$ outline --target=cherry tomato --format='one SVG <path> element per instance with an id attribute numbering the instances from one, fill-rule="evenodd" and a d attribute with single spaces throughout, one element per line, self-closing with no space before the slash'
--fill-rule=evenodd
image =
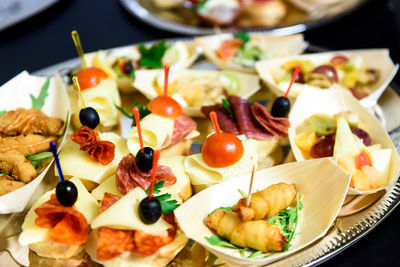
<path id="1" fill-rule="evenodd" d="M 241 159 L 243 155 L 244 151 L 243 145 L 241 141 L 234 135 L 229 133 L 220 133 L 219 138 L 216 133 L 208 137 L 203 143 L 201 149 L 202 157 L 205 163 L 212 167 L 217 168 L 221 168 L 233 165 Z"/>
<path id="2" fill-rule="evenodd" d="M 333 57 L 330 61 L 334 66 L 341 65 L 346 63 L 350 60 L 346 57 L 341 55 L 337 55 Z"/>
<path id="3" fill-rule="evenodd" d="M 320 65 L 314 69 L 312 73 L 316 73 L 325 75 L 331 82 L 333 82 L 337 83 L 338 81 L 338 76 L 335 68 L 331 66 L 327 65 Z"/>
<path id="4" fill-rule="evenodd" d="M 243 41 L 235 38 L 236 39 L 227 40 L 223 42 L 220 46 L 217 51 L 217 56 L 224 61 L 228 61 L 233 59 L 238 51 L 240 50 L 243 44 Z"/>
<path id="5" fill-rule="evenodd" d="M 371 162 L 367 155 L 365 153 L 361 152 L 358 156 L 356 156 L 355 160 L 356 168 L 360 169 L 364 166 L 369 165 L 367 166 L 372 166 Z"/>
<path id="6" fill-rule="evenodd" d="M 81 91 L 82 90 L 84 90 L 92 88 L 98 85 L 101 81 L 102 80 L 107 78 L 107 74 L 102 70 L 98 68 L 94 67 L 88 67 L 90 68 L 83 69 L 77 73 L 76 77 L 77 76 Z"/>
<path id="7" fill-rule="evenodd" d="M 148 109 L 153 113 L 160 116 L 168 118 L 174 119 L 182 115 L 182 108 L 178 102 L 174 99 L 170 97 L 166 96 L 156 96 L 148 105 Z"/>

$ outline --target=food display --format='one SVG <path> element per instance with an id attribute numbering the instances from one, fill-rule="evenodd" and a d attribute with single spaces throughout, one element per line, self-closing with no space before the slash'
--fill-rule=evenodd
<path id="1" fill-rule="evenodd" d="M 347 92 L 338 89 L 324 91 L 312 91 L 302 94 L 296 102 L 289 119 L 293 126 L 289 132 L 292 149 L 297 160 L 325 157 L 334 157 L 338 165 L 348 172 L 352 174 L 349 193 L 356 194 L 363 194 L 372 193 L 383 189 L 397 178 L 400 168 L 400 158 L 388 135 L 377 119 L 358 103 L 356 99 Z M 319 103 L 310 108 L 306 98 L 318 98 Z"/>
<path id="2" fill-rule="evenodd" d="M 375 105 L 381 95 L 398 70 L 398 66 L 393 63 L 389 56 L 389 51 L 385 49 L 366 49 L 364 50 L 359 50 L 337 51 L 287 57 L 274 60 L 262 61 L 256 64 L 256 69 L 260 76 L 267 85 L 277 94 L 283 93 L 286 89 L 294 69 L 297 65 L 301 65 L 302 69 L 290 93 L 290 97 L 296 97 L 303 91 L 310 89 L 325 89 L 338 86 L 351 92 L 364 106 L 369 107 Z"/>
<path id="3" fill-rule="evenodd" d="M 25 221 L 15 224 L 22 228 L 18 238 L 18 249 L 30 249 L 26 261 L 32 266 L 165 266 L 171 264 L 191 267 L 195 258 L 214 266 L 220 264 L 261 266 L 278 261 L 290 265 L 291 254 L 299 255 L 337 234 L 336 222 L 342 220 L 341 209 L 358 214 L 382 197 L 380 190 L 390 190 L 400 172 L 400 156 L 385 129 L 378 120 L 362 106 L 376 102 L 397 69 L 385 50 L 359 50 L 299 55 L 308 47 L 302 35 L 275 37 L 243 32 L 200 37 L 188 42 L 156 42 L 84 54 L 76 31 L 71 33 L 83 66 L 77 71 L 70 71 L 64 82 L 71 80 L 72 84 L 65 86 L 58 75 L 47 79 L 21 74 L 1 87 L 5 96 L 0 102 L 0 150 L 0 213 L 13 213 Z M 256 18 L 265 5 L 285 4 L 279 1 L 184 1 L 197 9 L 199 18 L 209 23 L 228 21 L 232 15 L 238 20 L 250 14 Z M 375 199 L 363 207 L 347 208 L 347 204 L 367 194 Z M 163 9 L 175 8 L 181 1 L 151 1 Z M 55 157 L 54 169 L 42 180 Z M 205 57 L 195 61 L 201 50 Z M 21 102 L 9 101 L 15 95 Z M 260 78 L 266 82 L 267 87 L 260 85 Z M 230 11 L 218 16 L 226 8 Z M 69 128 L 69 111 L 72 123 Z"/>
<path id="4" fill-rule="evenodd" d="M 105 72 L 110 77 L 116 80 L 118 89 L 123 92 L 132 92 L 136 90 L 132 84 L 136 76 L 136 70 L 145 69 L 156 69 L 161 68 L 165 65 L 169 65 L 173 69 L 182 69 L 190 67 L 197 58 L 199 54 L 195 45 L 191 43 L 180 41 L 171 44 L 166 42 L 166 40 L 163 40 L 150 45 L 141 44 L 127 47 L 113 51 L 106 51 L 102 50 L 92 53 L 85 54 L 85 58 L 89 65 L 99 68 Z"/>
<path id="5" fill-rule="evenodd" d="M 288 36 L 281 36 L 279 37 L 268 35 L 261 33 L 249 33 L 244 31 L 234 34 L 224 34 L 201 37 L 197 37 L 195 41 L 202 49 L 205 56 L 219 67 L 224 70 L 240 71 L 244 72 L 255 73 L 255 63 L 261 60 L 300 54 L 307 48 L 307 44 L 304 40 L 304 36 L 300 34 Z"/>

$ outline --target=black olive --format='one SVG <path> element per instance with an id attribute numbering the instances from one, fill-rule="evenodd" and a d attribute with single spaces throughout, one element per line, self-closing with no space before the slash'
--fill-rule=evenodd
<path id="1" fill-rule="evenodd" d="M 56 187 L 56 196 L 59 202 L 64 206 L 68 207 L 73 205 L 76 201 L 78 196 L 78 192 L 76 186 L 71 182 L 66 180 L 58 183 Z"/>
<path id="2" fill-rule="evenodd" d="M 133 67 L 130 61 L 126 62 L 123 65 L 122 70 L 126 75 L 130 75 L 131 71 L 132 71 Z"/>
<path id="3" fill-rule="evenodd" d="M 144 147 L 143 149 L 143 153 L 140 149 L 136 155 L 135 162 L 137 167 L 141 170 L 145 172 L 147 172 L 151 170 L 153 165 L 153 155 L 154 151 L 152 148 L 148 147 Z"/>
<path id="4" fill-rule="evenodd" d="M 284 97 L 278 97 L 274 102 L 271 111 L 271 115 L 275 117 L 286 117 L 288 114 L 290 110 L 291 105 L 289 99 Z"/>
<path id="5" fill-rule="evenodd" d="M 100 122 L 100 120 L 99 116 L 97 112 L 94 108 L 90 107 L 86 107 L 88 108 L 82 109 L 80 110 L 79 117 L 81 124 L 88 127 L 92 129 L 95 129 Z"/>
<path id="6" fill-rule="evenodd" d="M 152 198 L 146 197 L 140 202 L 139 207 L 139 215 L 142 221 L 146 224 L 152 224 L 156 222 L 161 216 L 161 206 L 160 202 L 157 198 L 153 197 Z"/>

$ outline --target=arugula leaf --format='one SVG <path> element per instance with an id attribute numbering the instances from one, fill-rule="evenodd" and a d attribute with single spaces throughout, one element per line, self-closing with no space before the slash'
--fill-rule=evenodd
<path id="1" fill-rule="evenodd" d="M 166 40 L 162 40 L 162 41 L 156 43 L 152 45 L 148 48 L 147 49 L 143 43 L 142 43 L 138 45 L 139 51 L 141 55 L 141 57 L 138 62 L 141 67 L 156 68 L 161 68 L 162 66 L 161 60 L 169 46 L 166 42 Z"/>
<path id="2" fill-rule="evenodd" d="M 283 235 L 284 235 L 287 240 L 287 243 L 284 249 L 284 251 L 286 251 L 290 248 L 291 244 L 290 243 L 293 238 L 295 234 L 298 222 L 299 215 L 299 211 L 303 209 L 302 197 L 300 198 L 298 193 L 296 196 L 297 204 L 295 208 L 290 207 L 285 209 L 281 213 L 274 217 L 272 217 L 268 219 L 268 223 L 276 225 L 280 227 Z"/>
<path id="3" fill-rule="evenodd" d="M 238 192 L 243 196 L 241 197 L 247 198 L 248 196 L 248 194 L 241 189 L 238 189 Z"/>
<path id="4" fill-rule="evenodd" d="M 225 210 L 229 212 L 233 210 L 235 207 L 235 205 L 231 206 L 223 207 L 220 207 L 215 209 L 210 213 L 207 215 L 209 216 L 217 210 L 222 209 L 220 210 Z"/>
<path id="5" fill-rule="evenodd" d="M 37 98 L 35 98 L 31 93 L 30 96 L 32 103 L 32 108 L 34 108 L 38 110 L 41 110 L 45 102 L 45 100 L 48 95 L 48 90 L 50 82 L 50 78 L 47 78 L 41 89 L 39 94 Z"/>
<path id="6" fill-rule="evenodd" d="M 215 235 L 210 236 L 212 237 L 205 237 L 206 241 L 208 242 L 212 245 L 216 246 L 220 246 L 232 248 L 237 249 L 242 249 L 226 241 Z"/>
<path id="7" fill-rule="evenodd" d="M 197 10 L 200 10 L 204 8 L 206 4 L 206 1 L 202 1 L 198 3 L 196 7 Z"/>
<path id="8" fill-rule="evenodd" d="M 129 77 L 133 79 L 135 79 L 136 75 L 135 77 L 135 70 L 136 69 L 132 68 L 129 74 Z"/>
<path id="9" fill-rule="evenodd" d="M 239 39 L 243 41 L 243 46 L 248 42 L 249 42 L 251 38 L 250 37 L 249 33 L 246 31 L 242 31 L 238 32 L 234 34 L 234 38 L 235 38 Z"/>
<path id="10" fill-rule="evenodd" d="M 115 104 L 114 103 L 115 108 L 121 112 L 121 114 L 128 118 L 133 119 L 134 119 L 134 115 L 132 114 L 130 114 L 122 108 L 122 107 Z"/>
<path id="11" fill-rule="evenodd" d="M 4 175 L 10 175 L 7 173 L 0 173 L 0 177 Z"/>
<path id="12" fill-rule="evenodd" d="M 0 117 L 4 115 L 7 111 L 6 110 L 2 110 L 1 112 L 0 110 Z"/>
<path id="13" fill-rule="evenodd" d="M 224 108 L 228 111 L 229 115 L 229 117 L 233 119 L 234 117 L 233 111 L 232 110 L 230 104 L 226 98 L 223 98 L 222 100 L 222 104 Z"/>
<path id="14" fill-rule="evenodd" d="M 34 154 L 26 156 L 26 159 L 30 161 L 35 168 L 36 169 L 42 167 L 42 160 L 50 157 L 54 155 L 50 152 L 41 152 L 43 153 Z"/>
<path id="15" fill-rule="evenodd" d="M 247 258 L 251 259 L 256 257 L 260 255 L 261 253 L 262 255 L 262 251 L 258 251 L 260 250 L 256 251 L 255 251 L 248 256 Z"/>

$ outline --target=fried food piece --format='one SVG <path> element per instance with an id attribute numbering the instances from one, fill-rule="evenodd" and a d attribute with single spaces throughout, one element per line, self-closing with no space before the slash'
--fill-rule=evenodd
<path id="1" fill-rule="evenodd" d="M 56 142 L 57 138 L 53 136 L 47 137 L 41 135 L 33 134 L 29 134 L 25 136 L 22 135 L 7 137 L 0 139 L 0 152 L 4 152 L 12 150 L 20 151 L 19 152 L 26 156 L 28 155 L 40 153 L 46 151 L 50 150 L 49 142 Z"/>
<path id="2" fill-rule="evenodd" d="M 242 222 L 237 213 L 231 212 L 227 212 L 226 210 L 218 209 L 209 216 L 205 221 L 206 226 L 216 231 L 218 235 L 228 240 L 233 244 L 244 248 L 248 247 L 265 252 L 278 251 L 282 251 L 286 244 L 286 238 L 282 235 L 280 227 L 270 224 L 265 220 L 258 220 Z"/>
<path id="3" fill-rule="evenodd" d="M 8 111 L 7 113 L 0 117 L 0 133 L 5 135 L 12 136 L 16 135 L 39 134 L 51 136 L 52 135 L 56 135 L 62 128 L 64 124 L 64 121 L 58 118 L 49 117 L 41 111 L 34 109 L 29 109 L 17 108 L 19 109 Z"/>
<path id="4" fill-rule="evenodd" d="M 16 190 L 21 187 L 25 185 L 25 183 L 18 181 L 16 181 L 11 177 L 7 175 L 4 175 L 0 176 L 0 196 L 1 196 Z"/>
<path id="5" fill-rule="evenodd" d="M 36 170 L 29 160 L 26 159 L 23 154 L 14 150 L 9 151 L 0 153 L 0 170 L 1 172 L 10 174 L 13 177 L 25 183 L 29 183 L 31 181 L 38 175 Z"/>
<path id="6" fill-rule="evenodd" d="M 279 184 L 274 184 L 261 191 L 253 193 L 250 201 L 250 205 L 246 206 L 247 199 L 245 198 L 240 199 L 236 205 L 233 211 L 238 213 L 239 217 L 244 221 L 256 220 L 273 217 L 292 204 L 295 200 L 297 192 L 294 184 L 278 183 Z"/>

